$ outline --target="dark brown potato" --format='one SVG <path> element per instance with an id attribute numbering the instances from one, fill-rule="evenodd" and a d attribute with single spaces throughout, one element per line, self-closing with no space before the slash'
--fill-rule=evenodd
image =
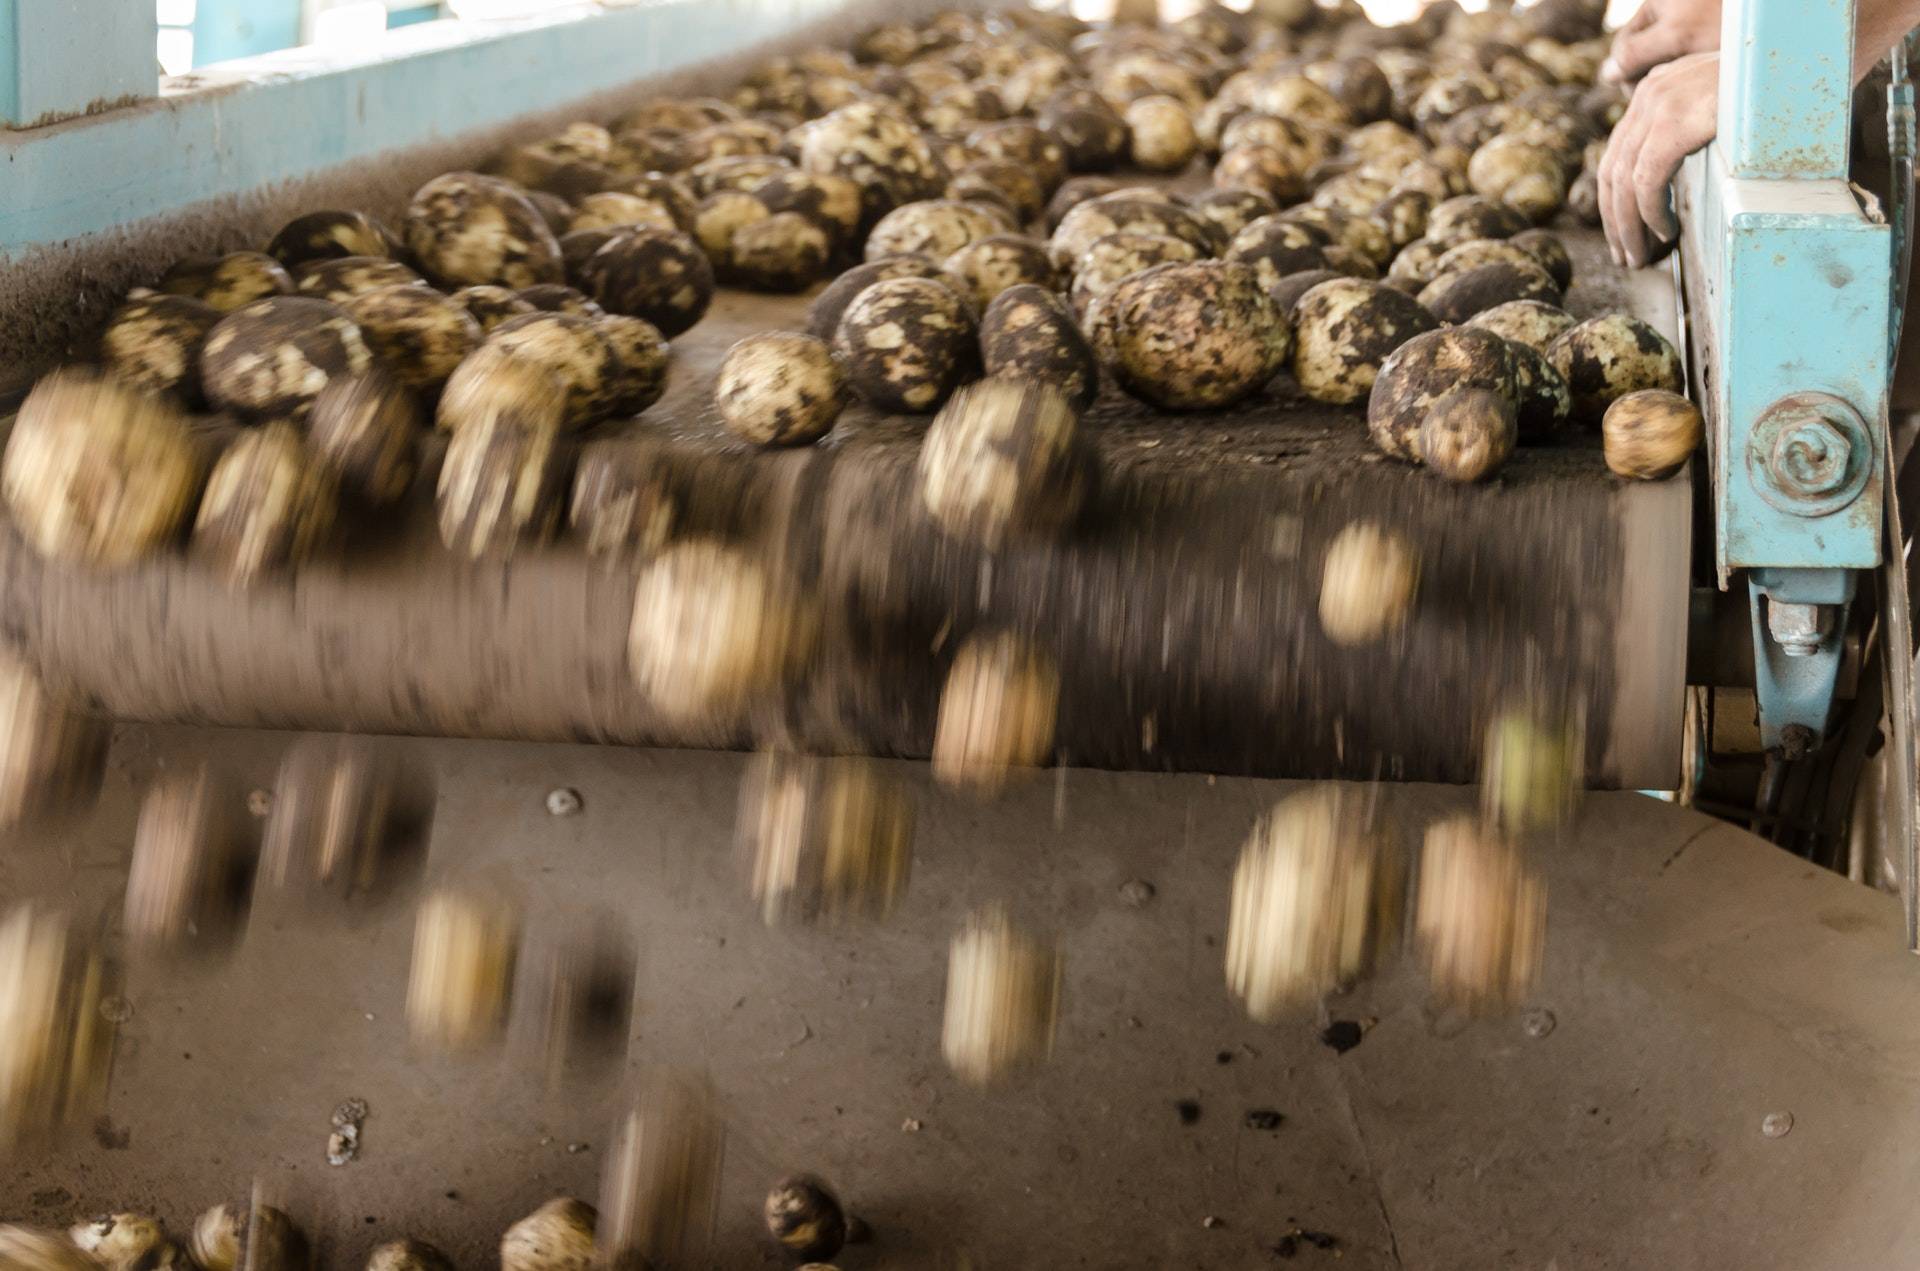
<path id="1" fill-rule="evenodd" d="M 1069 270 L 1094 241 L 1111 233 L 1163 234 L 1186 241 L 1204 255 L 1212 255 L 1221 247 L 1211 227 L 1183 208 L 1171 203 L 1116 194 L 1091 200 L 1075 208 L 1064 217 L 1049 241 L 1049 252 L 1058 267 Z"/>
<path id="2" fill-rule="evenodd" d="M 343 494 L 376 506 L 393 503 L 404 494 L 416 471 L 419 442 L 426 429 L 426 418 L 415 395 L 394 379 L 376 370 L 363 376 L 334 378 L 314 401 L 308 425 L 308 442 L 318 462 L 332 470 Z"/>
<path id="3" fill-rule="evenodd" d="M 826 273 L 835 240 L 820 223 L 799 213 L 787 211 L 738 227 L 730 242 L 730 276 L 747 288 L 770 292 L 795 292 L 805 290 Z"/>
<path id="4" fill-rule="evenodd" d="M 1299 153 L 1264 144 L 1240 144 L 1225 150 L 1215 166 L 1212 179 L 1215 187 L 1252 189 L 1265 195 L 1281 205 L 1292 204 L 1307 191 L 1306 168 Z"/>
<path id="5" fill-rule="evenodd" d="M 642 318 L 670 337 L 688 330 L 704 315 L 714 296 L 714 274 L 709 260 L 692 238 L 676 231 L 641 226 L 615 236 L 592 255 L 581 270 L 581 283 L 607 311 Z"/>
<path id="6" fill-rule="evenodd" d="M 658 330 L 644 320 L 623 315 L 604 315 L 593 320 L 593 325 L 608 346 L 610 357 L 603 393 L 608 417 L 617 419 L 635 416 L 654 404 L 664 394 L 669 370 L 669 345 Z"/>
<path id="7" fill-rule="evenodd" d="M 1280 308 L 1291 319 L 1297 303 L 1308 291 L 1322 283 L 1348 277 L 1340 272 L 1330 269 L 1312 269 L 1285 276 L 1269 290 L 1269 294 Z"/>
<path id="8" fill-rule="evenodd" d="M 1442 251 L 1470 240 L 1487 238 L 1506 239 L 1528 228 L 1527 220 L 1516 211 L 1478 195 L 1463 195 L 1438 203 L 1430 214 L 1425 237 Z"/>
<path id="9" fill-rule="evenodd" d="M 339 307 L 317 299 L 275 295 L 229 314 L 210 331 L 200 353 L 200 376 L 206 396 L 213 405 L 245 417 L 304 419 L 318 393 L 333 376 L 365 374 L 374 358 L 359 328 Z"/>
<path id="10" fill-rule="evenodd" d="M 286 224 L 268 244 L 266 251 L 289 270 L 320 260 L 351 256 L 394 256 L 400 249 L 399 239 L 380 221 L 362 212 L 350 210 L 326 210 L 303 215 Z"/>
<path id="11" fill-rule="evenodd" d="M 535 207 L 510 183 L 478 174 L 457 172 L 438 177 L 419 188 L 409 205 L 404 224 L 405 241 L 429 278 L 445 288 L 487 283 L 516 288 L 563 280 L 558 242 Z"/>
<path id="12" fill-rule="evenodd" d="M 1516 435 L 1515 410 L 1508 397 L 1490 389 L 1469 387 L 1451 390 L 1434 400 L 1418 433 L 1418 453 L 1425 465 L 1448 480 L 1461 483 L 1482 481 L 1498 470 L 1512 453 Z"/>
<path id="13" fill-rule="evenodd" d="M 807 1262 L 819 1262 L 837 1255 L 846 1242 L 848 1223 L 841 1203 L 825 1182 L 813 1176 L 799 1175 L 781 1179 L 770 1189 L 764 1205 L 764 1215 L 768 1231 L 787 1253 L 796 1259 Z"/>
<path id="14" fill-rule="evenodd" d="M 1392 192 L 1373 209 L 1368 218 L 1381 228 L 1395 253 L 1425 236 L 1433 201 L 1432 197 L 1424 191 L 1403 189 Z"/>
<path id="15" fill-rule="evenodd" d="M 562 284 L 542 284 L 534 287 L 524 288 L 513 294 L 528 305 L 531 311 L 568 313 L 580 317 L 594 319 L 604 316 L 605 312 L 598 304 L 578 289 Z"/>
<path id="16" fill-rule="evenodd" d="M 972 373 L 978 363 L 976 322 L 965 301 L 944 284 L 925 278 L 897 278 L 876 283 L 861 292 L 843 312 L 831 346 L 844 365 L 853 391 L 880 410 L 924 414 L 937 410 L 954 388 Z"/>
<path id="17" fill-rule="evenodd" d="M 1071 178 L 1060 184 L 1047 203 L 1045 221 L 1050 234 L 1057 228 L 1066 215 L 1081 204 L 1112 193 L 1121 188 L 1117 180 L 1108 176 L 1086 175 Z"/>
<path id="18" fill-rule="evenodd" d="M 1419 301 L 1444 323 L 1463 323 L 1480 312 L 1518 300 L 1535 300 L 1556 304 L 1561 297 L 1551 278 L 1541 269 L 1509 263 L 1493 263 L 1438 277 L 1419 293 Z"/>
<path id="19" fill-rule="evenodd" d="M 536 311 L 535 307 L 515 292 L 506 288 L 489 285 L 476 285 L 453 292 L 451 298 L 462 305 L 480 326 L 483 336 L 509 319 Z"/>
<path id="20" fill-rule="evenodd" d="M 1526 250 L 1553 279 L 1556 286 L 1563 292 L 1571 285 L 1573 274 L 1572 260 L 1561 237 L 1545 229 L 1528 229 L 1507 240 Z"/>
<path id="21" fill-rule="evenodd" d="M 1293 345 L 1290 324 L 1267 294 L 1250 265 L 1209 261 L 1158 266 L 1120 282 L 1099 305 L 1091 334 L 1096 354 L 1126 390 L 1147 401 L 1170 410 L 1214 409 L 1234 403 L 1259 390 L 1286 361 Z"/>
<path id="22" fill-rule="evenodd" d="M 864 290 L 875 283 L 893 278 L 916 277 L 936 279 L 941 271 L 935 262 L 919 254 L 903 254 L 871 261 L 848 270 L 819 293 L 809 305 L 807 331 L 818 338 L 830 341 L 847 306 Z"/>
<path id="23" fill-rule="evenodd" d="M 1564 379 L 1542 353 L 1527 345 L 1514 341 L 1508 341 L 1515 373 L 1515 393 L 1514 397 L 1519 440 L 1537 442 L 1546 439 L 1566 425 L 1571 417 L 1571 395 Z"/>
<path id="24" fill-rule="evenodd" d="M 423 391 L 436 390 L 483 338 L 479 325 L 463 305 L 425 286 L 403 284 L 362 293 L 345 302 L 344 311 L 359 327 L 374 356 L 405 386 Z"/>
<path id="25" fill-rule="evenodd" d="M 978 160 L 958 171 L 946 190 L 946 198 L 965 199 L 987 193 L 996 195 L 1012 208 L 1020 222 L 1024 225 L 1040 217 L 1048 205 L 1047 184 L 1032 169 L 1010 160 Z"/>
<path id="26" fill-rule="evenodd" d="M 509 551 L 519 542 L 547 537 L 557 524 L 569 476 L 558 440 L 567 406 L 567 391 L 555 376 L 533 361 L 508 357 L 494 362 L 486 393 L 479 396 L 475 411 L 453 430 L 439 476 L 436 494 L 439 529 L 444 544 L 456 554 L 476 559 Z M 539 315 L 550 320 L 563 315 Z"/>
<path id="27" fill-rule="evenodd" d="M 842 175 L 862 187 L 865 219 L 874 220 L 901 204 L 934 196 L 945 184 L 949 175 L 917 128 L 894 105 L 862 100 L 841 108 L 812 123 L 803 131 L 799 167 L 806 171 Z"/>
<path id="28" fill-rule="evenodd" d="M 335 257 L 314 261 L 300 269 L 296 284 L 298 294 L 341 304 L 358 295 L 390 286 L 424 283 L 419 274 L 401 262 L 385 257 Z"/>
<path id="29" fill-rule="evenodd" d="M 1432 331 L 1411 339 L 1383 362 L 1368 400 L 1369 437 L 1385 454 L 1408 460 L 1418 459 L 1417 436 L 1430 408 L 1441 396 L 1458 388 L 1484 388 L 1511 400 L 1514 394 L 1514 372 L 1508 344 L 1498 336 L 1469 326 Z"/>
<path id="30" fill-rule="evenodd" d="M 1279 207 L 1270 197 L 1256 190 L 1241 188 L 1217 188 L 1190 197 L 1186 205 L 1194 215 L 1213 227 L 1222 241 L 1229 241 L 1249 224 L 1261 218 L 1279 212 Z"/>
<path id="31" fill-rule="evenodd" d="M 1069 106 L 1063 109 L 1048 108 L 1038 116 L 1039 125 L 1057 139 L 1065 150 L 1068 168 L 1074 173 L 1111 171 L 1127 153 L 1128 133 L 1126 123 L 1110 110 Z"/>
<path id="32" fill-rule="evenodd" d="M 242 251 L 217 258 L 198 259 L 180 262 L 167 272 L 155 286 L 162 292 L 196 298 L 223 312 L 230 312 L 259 299 L 293 294 L 293 280 L 279 263 L 263 253 Z"/>
<path id="33" fill-rule="evenodd" d="M 1547 348 L 1547 358 L 1564 378 L 1571 393 L 1575 420 L 1589 427 L 1599 425 L 1607 408 L 1617 399 L 1643 389 L 1662 389 L 1678 393 L 1685 387 L 1679 355 L 1663 335 L 1643 321 L 1623 314 L 1611 314 L 1584 321 L 1566 331 Z"/>
<path id="34" fill-rule="evenodd" d="M 750 192 L 770 213 L 794 212 L 814 223 L 827 235 L 834 250 L 855 240 L 860 227 L 863 209 L 861 191 L 857 184 L 843 176 L 794 170 L 775 173 L 754 186 Z"/>
<path id="35" fill-rule="evenodd" d="M 1099 387 L 1098 365 L 1091 347 L 1060 297 L 1041 286 L 1018 285 L 1001 292 L 988 307 L 981 324 L 980 339 L 986 373 L 990 376 L 1046 382 L 1058 386 L 1078 409 L 1084 409 L 1096 398 Z"/>
<path id="36" fill-rule="evenodd" d="M 1076 262 L 1069 302 L 1082 322 L 1087 321 L 1094 304 L 1124 279 L 1159 264 L 1194 261 L 1201 255 L 1192 245 L 1169 235 L 1120 232 L 1104 236 L 1091 244 Z"/>
<path id="37" fill-rule="evenodd" d="M 1436 317 L 1403 293 L 1377 284 L 1356 279 L 1340 279 L 1321 283 L 1302 295 L 1291 311 L 1294 328 L 1293 370 L 1296 379 L 1308 396 L 1331 403 L 1347 404 L 1361 400 L 1370 392 L 1383 361 L 1410 338 L 1436 328 Z"/>
<path id="38" fill-rule="evenodd" d="M 221 320 L 222 313 L 205 302 L 185 296 L 148 292 L 128 300 L 110 318 L 101 339 L 102 364 L 113 377 L 133 387 L 155 393 L 176 392 L 184 403 L 192 405 L 201 399 L 198 365 L 200 349 L 209 331 Z"/>
<path id="39" fill-rule="evenodd" d="M 1237 234 L 1227 248 L 1223 259 L 1244 263 L 1251 267 L 1262 289 L 1271 289 L 1284 277 L 1304 271 L 1330 268 L 1326 257 L 1327 237 L 1320 229 L 1288 219 L 1283 214 L 1257 219 Z"/>

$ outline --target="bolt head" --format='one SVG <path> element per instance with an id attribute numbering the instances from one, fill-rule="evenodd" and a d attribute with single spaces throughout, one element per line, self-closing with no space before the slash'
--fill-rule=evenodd
<path id="1" fill-rule="evenodd" d="M 1772 450 L 1770 466 L 1783 489 L 1800 496 L 1815 497 L 1835 492 L 1846 484 L 1851 458 L 1851 445 L 1843 431 L 1817 412 L 1810 411 L 1781 427 Z"/>
<path id="2" fill-rule="evenodd" d="M 1793 1128 L 1794 1118 L 1790 1111 L 1781 1110 L 1768 1113 L 1763 1117 L 1760 1127 L 1762 1135 L 1769 1138 L 1782 1138 Z"/>
<path id="3" fill-rule="evenodd" d="M 1557 1026 L 1557 1020 L 1552 1011 L 1542 1008 L 1528 1012 L 1521 1020 L 1522 1031 L 1530 1038 L 1538 1040 L 1549 1036 Z"/>
<path id="4" fill-rule="evenodd" d="M 561 817 L 571 816 L 581 811 L 582 799 L 578 792 L 570 788 L 562 787 L 551 790 L 546 797 L 546 808 L 550 815 Z"/>

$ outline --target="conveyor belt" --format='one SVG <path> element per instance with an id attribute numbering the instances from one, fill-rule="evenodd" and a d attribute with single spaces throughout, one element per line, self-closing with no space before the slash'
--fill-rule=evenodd
<path id="1" fill-rule="evenodd" d="M 290 578 L 240 593 L 182 556 L 103 576 L 44 564 L 10 534 L 0 544 L 0 604 L 12 635 L 56 679 L 115 717 L 233 725 L 722 747 L 785 739 L 815 748 L 924 755 L 945 660 L 968 631 L 991 624 L 1031 631 L 1057 651 L 1065 681 L 1059 754 L 1086 766 L 1462 781 L 1474 776 L 1473 724 L 1519 676 L 1547 673 L 1586 703 L 1594 784 L 1667 786 L 1676 772 L 1688 508 L 1686 481 L 1629 488 L 1607 476 L 1592 436 L 1521 452 L 1492 485 L 1460 490 L 1370 451 L 1360 414 L 1273 394 L 1226 413 L 1168 418 L 1109 389 L 1088 418 L 1109 475 L 1088 520 L 1067 543 L 1015 549 L 992 561 L 943 539 L 917 513 L 908 483 L 921 422 L 852 411 L 829 443 L 806 452 L 752 455 L 721 434 L 710 412 L 711 377 L 726 347 L 749 331 L 800 325 L 806 299 L 724 292 L 705 321 L 677 342 L 671 392 L 624 435 L 589 437 L 582 462 L 620 461 L 635 446 L 689 473 L 707 496 L 691 527 L 760 538 L 822 584 L 837 622 L 819 667 L 793 699 L 728 719 L 662 720 L 630 683 L 624 662 L 632 573 L 586 560 L 572 542 L 522 553 L 507 563 L 467 565 L 437 547 L 426 506 Z M 1425 554 L 1421 610 L 1402 636 L 1375 649 L 1341 651 L 1322 638 L 1314 615 L 1322 543 L 1358 515 L 1402 525 Z M 1583 241 L 1573 308 L 1617 307 L 1619 279 Z"/>

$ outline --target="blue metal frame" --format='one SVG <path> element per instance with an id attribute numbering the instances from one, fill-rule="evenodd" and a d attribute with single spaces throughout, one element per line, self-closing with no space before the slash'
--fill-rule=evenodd
<path id="1" fill-rule="evenodd" d="M 1868 216 L 1846 182 L 1851 119 L 1853 12 L 1852 0 L 1745 0 L 1723 9 L 1719 139 L 1685 165 L 1676 193 L 1683 212 L 1690 310 L 1701 352 L 1703 406 L 1708 417 L 1718 576 L 1723 588 L 1737 569 L 1749 571 L 1761 730 L 1769 747 L 1817 743 L 1830 714 L 1845 619 L 1857 572 L 1881 561 L 1893 242 L 1889 226 Z M 1765 621 L 1768 604 L 1825 605 L 1819 645 L 1787 655 Z"/>
<path id="2" fill-rule="evenodd" d="M 0 0 L 0 130 L 33 126 L 155 95 L 158 79 L 155 44 L 155 6 L 151 0 Z"/>

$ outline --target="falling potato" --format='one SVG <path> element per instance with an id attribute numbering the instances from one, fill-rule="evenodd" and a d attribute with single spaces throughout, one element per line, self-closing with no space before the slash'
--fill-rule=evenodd
<path id="1" fill-rule="evenodd" d="M 502 1238 L 499 1256 L 501 1271 L 586 1271 L 594 1265 L 594 1242 L 597 1214 L 593 1207 L 570 1197 L 556 1197 L 507 1229 Z"/>
<path id="2" fill-rule="evenodd" d="M 1371 971 L 1398 940 L 1406 871 L 1392 839 L 1373 825 L 1359 792 L 1328 782 L 1280 801 L 1257 825 L 1242 851 L 1233 881 L 1226 955 L 1227 984 L 1257 1022 L 1273 1022 L 1291 1008 L 1306 1006 Z"/>
<path id="3" fill-rule="evenodd" d="M 240 1205 L 218 1204 L 203 1212 L 195 1222 L 188 1243 L 188 1251 L 203 1271 L 306 1271 L 312 1264 L 312 1251 L 306 1236 L 284 1210 L 256 1201 Z"/>
<path id="4" fill-rule="evenodd" d="M 994 794 L 1005 785 L 1013 769 L 1044 765 L 1053 746 L 1060 690 L 1059 673 L 1050 655 L 1011 632 L 971 637 L 956 655 L 941 694 L 931 759 L 934 776 L 943 784 L 984 794 Z"/>
<path id="5" fill-rule="evenodd" d="M 166 1232 L 158 1219 L 136 1213 L 124 1212 L 104 1215 L 71 1225 L 67 1234 L 75 1246 L 89 1254 L 108 1271 L 151 1271 L 162 1264 L 169 1250 Z"/>
<path id="6" fill-rule="evenodd" d="M 77 931 L 66 914 L 24 903 L 0 916 L 0 1148 L 44 1138 L 49 1132 L 93 1112 L 103 1096 L 112 1047 L 112 1026 L 98 1014 L 111 970 L 98 946 Z"/>
<path id="7" fill-rule="evenodd" d="M 686 1074 L 651 1075 L 629 1114 L 621 1122 L 603 1168 L 597 1252 L 608 1265 L 628 1265 L 689 1266 L 702 1259 L 713 1232 L 726 1133 L 706 1082 Z"/>
<path id="8" fill-rule="evenodd" d="M 915 810 L 902 784 L 885 776 L 877 763 L 857 758 L 825 758 L 770 752 L 756 759 L 743 782 L 737 833 L 750 860 L 752 894 L 769 926 L 786 919 L 884 918 L 905 889 L 910 863 Z"/>
<path id="9" fill-rule="evenodd" d="M 504 1029 L 519 941 L 519 914 L 508 900 L 474 889 L 444 888 L 425 897 L 417 911 L 407 1006 L 410 1032 L 417 1043 L 448 1050 L 468 1049 L 497 1038 Z"/>
<path id="10" fill-rule="evenodd" d="M 1569 822 L 1578 807 L 1584 779 L 1584 723 L 1578 714 L 1545 705 L 1519 702 L 1508 705 L 1494 716 L 1485 736 L 1481 775 L 1482 813 L 1487 822 L 1511 834 L 1547 829 Z"/>
<path id="11" fill-rule="evenodd" d="M 237 819 L 238 799 L 203 766 L 156 779 L 143 801 L 136 829 L 126 889 L 123 923 L 128 936 L 134 943 L 159 948 L 172 948 L 229 934 L 240 908 L 250 864 Z"/>
<path id="12" fill-rule="evenodd" d="M 791 1175 L 778 1180 L 769 1191 L 764 1203 L 763 1212 L 768 1231 L 787 1254 L 812 1262 L 836 1255 L 846 1243 L 848 1224 L 845 1210 L 831 1187 L 813 1175 Z"/>
<path id="13" fill-rule="evenodd" d="M 557 1078 L 572 1058 L 582 1053 L 606 1055 L 614 1053 L 627 1043 L 636 977 L 636 952 L 631 940 L 613 924 L 601 922 L 571 933 L 539 952 L 534 988 L 536 1013 L 542 1020 L 548 1074 Z"/>
<path id="14" fill-rule="evenodd" d="M 454 1263 L 436 1247 L 423 1241 L 404 1239 L 381 1244 L 374 1249 L 366 1265 L 365 1271 L 454 1271 Z"/>
<path id="15" fill-rule="evenodd" d="M 1370 521 L 1357 521 L 1342 529 L 1329 545 L 1324 559 L 1319 606 L 1320 625 L 1328 638 L 1343 646 L 1356 646 L 1374 642 L 1404 624 L 1412 608 L 1418 584 L 1418 560 L 1412 545 L 1400 534 Z"/>
<path id="16" fill-rule="evenodd" d="M 406 774 L 391 755 L 364 738 L 313 735 L 299 739 L 285 752 L 277 775 L 262 844 L 261 885 L 274 890 L 330 890 L 347 896 L 368 892 L 377 885 L 382 865 L 403 829 L 407 804 Z"/>
<path id="17" fill-rule="evenodd" d="M 1480 825 L 1470 814 L 1439 821 L 1427 830 L 1421 858 L 1414 917 L 1415 936 L 1426 962 L 1431 990 L 1437 999 L 1476 1014 L 1514 1007 L 1531 990 L 1540 975 L 1545 943 L 1546 883 L 1515 843 Z"/>
<path id="18" fill-rule="evenodd" d="M 39 815 L 73 810 L 92 796 L 98 787 L 111 735 L 109 724 L 82 714 L 71 703 L 50 690 L 26 663 L 0 653 L 0 826 L 12 826 Z"/>
<path id="19" fill-rule="evenodd" d="M 9 1271 L 100 1271 L 101 1263 L 78 1247 L 66 1234 L 41 1230 L 21 1225 L 0 1224 L 0 1266 Z"/>
<path id="20" fill-rule="evenodd" d="M 951 943 L 941 1049 L 950 1068 L 966 1082 L 985 1086 L 1046 1058 L 1052 1050 L 1058 1012 L 1062 958 L 1053 944 L 1015 927 L 1004 907 L 995 905 L 971 914 Z"/>

